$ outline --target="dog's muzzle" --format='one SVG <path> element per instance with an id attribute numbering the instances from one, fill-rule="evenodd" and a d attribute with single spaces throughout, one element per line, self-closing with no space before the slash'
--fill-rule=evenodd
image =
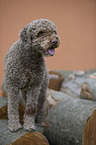
<path id="1" fill-rule="evenodd" d="M 59 47 L 58 46 L 58 40 L 57 39 L 53 39 L 51 42 L 51 48 L 50 48 L 47 50 L 50 55 L 53 56 L 55 53 L 55 48 Z"/>

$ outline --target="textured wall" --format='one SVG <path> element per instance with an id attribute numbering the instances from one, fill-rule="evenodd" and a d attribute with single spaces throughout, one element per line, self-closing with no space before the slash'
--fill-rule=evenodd
<path id="1" fill-rule="evenodd" d="M 19 30 L 21 30 L 25 25 L 33 20 L 41 18 L 46 18 L 52 21 L 56 24 L 58 30 L 58 34 L 59 34 L 61 39 L 61 43 L 60 48 L 56 50 L 56 54 L 54 57 L 48 58 L 46 60 L 48 69 L 55 69 L 72 70 L 83 69 L 85 70 L 89 68 L 96 68 L 96 45 L 95 41 L 96 37 L 95 33 L 96 27 L 95 28 L 96 22 L 96 1 L 94 0 L 47 0 L 49 1 L 43 0 L 0 0 L 0 53 L 0 88 L 4 74 L 4 57 L 7 51 L 14 41 L 18 40 L 18 36 Z M 1 92 L 0 90 L 0 94 L 1 96 Z"/>

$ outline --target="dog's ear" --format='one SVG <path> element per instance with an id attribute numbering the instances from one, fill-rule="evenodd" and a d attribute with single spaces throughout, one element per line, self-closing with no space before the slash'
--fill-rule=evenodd
<path id="1" fill-rule="evenodd" d="M 23 30 L 20 31 L 20 36 L 19 36 L 21 40 L 27 42 L 28 37 L 27 33 L 27 29 L 29 28 L 25 27 L 24 26 Z"/>

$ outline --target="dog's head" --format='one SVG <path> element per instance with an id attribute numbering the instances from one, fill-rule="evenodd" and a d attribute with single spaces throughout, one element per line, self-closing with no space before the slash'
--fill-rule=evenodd
<path id="1" fill-rule="evenodd" d="M 29 46 L 36 51 L 37 51 L 45 56 L 53 56 L 55 53 L 55 48 L 57 48 L 59 46 L 60 42 L 59 37 L 58 37 L 56 28 L 55 24 L 50 21 L 46 19 L 41 19 L 33 21 L 30 23 L 25 27 L 23 29 L 20 34 L 20 38 L 24 43 L 28 43 Z"/>

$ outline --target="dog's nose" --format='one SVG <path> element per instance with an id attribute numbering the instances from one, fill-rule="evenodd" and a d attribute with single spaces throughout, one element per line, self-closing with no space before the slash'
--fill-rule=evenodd
<path id="1" fill-rule="evenodd" d="M 54 39 L 51 41 L 52 45 L 57 45 L 58 42 L 57 39 Z"/>

